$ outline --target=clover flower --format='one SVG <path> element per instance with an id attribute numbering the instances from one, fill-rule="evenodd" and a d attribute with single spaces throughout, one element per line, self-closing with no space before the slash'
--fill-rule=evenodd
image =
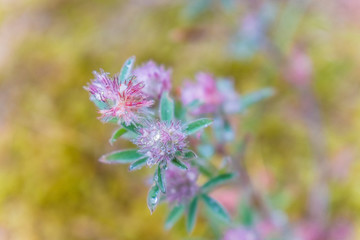
<path id="1" fill-rule="evenodd" d="M 167 162 L 173 160 L 175 156 L 180 154 L 186 149 L 187 145 L 187 140 L 186 142 L 187 135 L 184 133 L 182 125 L 180 121 L 172 121 L 168 122 L 162 121 L 157 121 L 147 121 L 146 122 L 143 128 L 138 129 L 139 136 L 132 141 L 140 148 L 139 152 L 147 156 L 148 158 L 147 163 L 148 167 L 161 162 Z"/>
<path id="2" fill-rule="evenodd" d="M 197 82 L 195 83 L 190 82 L 186 82 L 182 90 L 181 95 L 182 104 L 187 105 L 195 101 L 195 100 L 199 100 L 202 105 L 197 108 L 192 110 L 193 115 L 199 115 L 208 113 L 212 113 L 216 112 L 222 101 L 222 97 L 217 88 L 215 80 L 213 76 L 208 73 L 201 72 L 196 75 Z"/>
<path id="3" fill-rule="evenodd" d="M 195 196 L 199 189 L 199 187 L 196 182 L 198 178 L 199 174 L 197 169 L 193 167 L 189 167 L 188 163 L 188 170 L 183 170 L 176 167 L 172 165 L 167 169 L 166 174 L 166 184 L 167 182 L 166 198 L 170 204 L 176 204 L 187 203 Z"/>
<path id="4" fill-rule="evenodd" d="M 171 69 L 167 69 L 162 65 L 158 65 L 152 61 L 148 61 L 148 62 L 137 68 L 132 72 L 137 78 L 137 80 L 145 83 L 145 86 L 142 90 L 145 94 L 154 99 L 159 99 L 164 91 L 169 91 L 171 88 L 171 77 L 172 71 Z"/>
<path id="5" fill-rule="evenodd" d="M 101 115 L 100 119 L 106 123 L 114 118 L 117 118 L 119 122 L 124 122 L 127 126 L 135 122 L 139 122 L 143 115 L 147 112 L 147 108 L 153 104 L 153 100 L 148 100 L 142 92 L 145 83 L 140 82 L 134 83 L 134 77 L 129 77 L 126 81 L 120 82 L 117 76 L 110 78 L 108 73 L 101 70 L 100 73 L 94 71 L 95 79 L 84 88 L 91 94 L 90 98 L 99 108 L 99 112 Z"/>

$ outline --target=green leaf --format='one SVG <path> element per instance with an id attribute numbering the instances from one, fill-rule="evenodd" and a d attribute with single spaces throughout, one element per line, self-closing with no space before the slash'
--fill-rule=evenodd
<path id="1" fill-rule="evenodd" d="M 200 100 L 196 99 L 187 105 L 186 106 L 187 108 L 191 110 L 192 109 L 199 108 L 197 107 L 201 106 L 201 104 Z"/>
<path id="2" fill-rule="evenodd" d="M 252 226 L 254 222 L 254 218 L 255 218 L 253 209 L 252 209 L 250 205 L 246 203 L 241 203 L 239 207 L 240 215 L 240 219 L 241 223 L 245 226 Z"/>
<path id="3" fill-rule="evenodd" d="M 205 194 L 202 194 L 201 196 L 205 204 L 210 212 L 220 219 L 226 222 L 230 222 L 230 216 L 222 205 L 214 199 Z"/>
<path id="4" fill-rule="evenodd" d="M 131 163 L 143 157 L 143 155 L 137 152 L 137 149 L 127 149 L 129 150 L 125 150 L 115 151 L 110 153 L 102 156 L 99 160 L 100 162 L 112 164 L 110 163 L 120 163 L 122 164 L 127 163 Z"/>
<path id="5" fill-rule="evenodd" d="M 169 122 L 173 119 L 174 115 L 174 101 L 169 97 L 167 92 L 164 92 L 161 97 L 160 104 L 160 117 L 162 121 L 166 121 Z"/>
<path id="6" fill-rule="evenodd" d="M 196 196 L 190 203 L 187 216 L 186 227 L 188 233 L 191 233 L 193 231 L 196 221 L 197 213 L 198 201 L 198 197 Z"/>
<path id="7" fill-rule="evenodd" d="M 164 171 L 160 165 L 159 163 L 158 168 L 155 174 L 155 180 L 159 187 L 162 193 L 166 193 L 166 181 Z"/>
<path id="8" fill-rule="evenodd" d="M 174 224 L 178 221 L 184 212 L 185 208 L 185 206 L 183 205 L 178 205 L 174 207 L 173 207 L 169 214 L 165 222 L 165 229 L 169 230 L 170 229 L 172 228 Z"/>
<path id="9" fill-rule="evenodd" d="M 124 123 L 120 124 L 127 130 L 137 134 L 139 134 L 137 130 L 138 126 L 137 126 L 133 124 L 127 125 Z"/>
<path id="10" fill-rule="evenodd" d="M 195 154 L 196 153 L 190 150 L 189 150 L 183 154 L 182 159 L 185 160 L 191 160 L 197 158 L 197 155 Z"/>
<path id="11" fill-rule="evenodd" d="M 151 213 L 152 214 L 156 208 L 159 202 L 159 189 L 157 185 L 158 184 L 154 184 L 150 189 L 148 193 L 147 200 L 147 204 L 149 209 Z"/>
<path id="12" fill-rule="evenodd" d="M 144 157 L 142 158 L 141 158 L 132 163 L 129 167 L 129 171 L 132 171 L 140 169 L 146 165 L 148 157 Z"/>
<path id="13" fill-rule="evenodd" d="M 177 101 L 175 103 L 174 114 L 176 119 L 183 120 L 185 119 L 186 111 L 186 110 L 183 106 L 181 102 Z"/>
<path id="14" fill-rule="evenodd" d="M 211 177 L 213 176 L 213 172 L 217 171 L 216 170 L 216 169 L 210 167 L 205 161 L 198 159 L 194 161 L 192 161 L 192 164 L 197 167 L 200 172 L 201 173 L 207 177 Z"/>
<path id="15" fill-rule="evenodd" d="M 109 140 L 109 142 L 111 145 L 120 137 L 125 133 L 127 132 L 127 130 L 123 128 L 120 128 L 115 131 L 114 132 L 112 136 Z"/>
<path id="16" fill-rule="evenodd" d="M 185 170 L 189 169 L 188 168 L 183 162 L 176 158 L 174 158 L 171 162 L 172 164 L 181 169 Z"/>
<path id="17" fill-rule="evenodd" d="M 243 95 L 240 100 L 240 103 L 241 107 L 240 111 L 243 111 L 250 106 L 260 101 L 268 98 L 274 95 L 275 93 L 274 89 L 270 88 L 265 88 L 248 94 Z"/>
<path id="18" fill-rule="evenodd" d="M 188 135 L 194 134 L 195 133 L 212 124 L 212 120 L 206 118 L 202 118 L 189 123 L 185 126 L 185 133 Z"/>
<path id="19" fill-rule="evenodd" d="M 212 190 L 216 187 L 220 185 L 225 184 L 234 179 L 238 175 L 235 173 L 224 173 L 226 174 L 222 174 L 215 177 L 206 182 L 202 187 L 202 191 L 206 193 Z"/>
<path id="20" fill-rule="evenodd" d="M 121 69 L 118 80 L 119 80 L 119 83 L 123 83 L 131 74 L 132 68 L 134 64 L 135 60 L 135 56 L 133 56 L 128 59 L 127 59 Z"/>

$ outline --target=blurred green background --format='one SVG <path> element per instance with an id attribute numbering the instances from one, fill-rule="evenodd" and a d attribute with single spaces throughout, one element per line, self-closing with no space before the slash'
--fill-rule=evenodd
<path id="1" fill-rule="evenodd" d="M 314 179 L 313 158 L 306 125 L 301 115 L 301 95 L 287 82 L 268 56 L 261 52 L 245 62 L 231 57 L 227 49 L 230 37 L 246 10 L 241 4 L 229 12 L 215 4 L 194 18 L 186 17 L 187 1 L 143 0 L 122 1 L 116 0 L 0 0 L 0 214 L 0 239 L 163 239 L 187 239 L 183 221 L 168 233 L 162 229 L 167 207 L 162 206 L 151 216 L 146 206 L 146 169 L 130 174 L 125 166 L 100 164 L 97 160 L 104 153 L 127 146 L 128 142 L 120 140 L 112 147 L 107 142 L 115 126 L 104 124 L 97 120 L 98 115 L 83 86 L 92 78 L 92 71 L 101 68 L 110 73 L 117 73 L 126 59 L 135 54 L 138 63 L 152 59 L 173 68 L 174 89 L 178 88 L 184 78 L 192 78 L 198 70 L 213 72 L 217 76 L 232 76 L 239 92 L 248 92 L 266 86 L 273 86 L 277 92 L 276 96 L 249 111 L 244 118 L 246 129 L 254 137 L 247 154 L 247 162 L 253 181 L 265 193 L 276 192 L 281 200 L 279 206 L 294 219 L 302 216 L 305 208 L 304 201 Z M 360 23 L 360 7 L 355 0 L 336 0 L 310 2 L 293 34 L 280 48 L 286 54 L 297 41 L 306 42 L 307 51 L 313 62 L 313 79 L 311 85 L 319 105 L 325 139 L 327 164 L 335 176 L 330 182 L 330 204 L 329 215 L 350 219 L 360 230 L 360 168 L 358 147 L 360 142 Z M 206 223 L 201 219 L 192 236 L 212 236 Z M 276 23 L 269 36 L 284 36 Z M 271 187 L 264 187 L 264 174 L 273 181 Z M 278 16 L 282 16 L 285 3 L 279 0 Z"/>

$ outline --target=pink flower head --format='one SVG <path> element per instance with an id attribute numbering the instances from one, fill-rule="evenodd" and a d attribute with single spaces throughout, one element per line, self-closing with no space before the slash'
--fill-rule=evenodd
<path id="1" fill-rule="evenodd" d="M 196 100 L 200 100 L 201 106 L 197 108 L 192 111 L 193 114 L 197 115 L 216 112 L 222 101 L 222 97 L 217 88 L 215 80 L 213 76 L 208 73 L 201 72 L 196 75 L 197 83 L 186 82 L 182 90 L 181 95 L 181 99 L 184 105 L 188 105 Z"/>
<path id="2" fill-rule="evenodd" d="M 140 148 L 139 152 L 147 156 L 148 156 L 147 165 L 150 166 L 162 162 L 166 162 L 170 161 L 174 159 L 176 154 L 180 152 L 181 154 L 185 149 L 186 151 L 187 143 L 186 139 L 187 135 L 183 132 L 183 127 L 180 121 L 171 121 L 170 123 L 162 121 L 147 121 L 143 128 L 138 129 L 139 136 L 132 141 Z"/>
<path id="3" fill-rule="evenodd" d="M 187 164 L 189 168 L 186 170 L 178 169 L 180 168 L 170 165 L 166 172 L 167 192 L 166 197 L 170 204 L 176 204 L 187 203 L 195 196 L 199 189 L 199 188 L 196 182 L 198 178 L 199 174 L 197 169 L 189 166 L 189 164 Z"/>
<path id="4" fill-rule="evenodd" d="M 100 73 L 94 71 L 95 79 L 84 88 L 91 94 L 90 98 L 100 109 L 101 117 L 102 121 L 107 122 L 114 118 L 118 118 L 119 122 L 123 122 L 127 125 L 136 122 L 138 122 L 147 111 L 147 108 L 153 104 L 153 100 L 147 100 L 141 91 L 145 85 L 142 82 L 134 83 L 134 77 L 130 78 L 121 84 L 117 76 L 110 78 L 108 73 L 101 70 Z"/>
<path id="5" fill-rule="evenodd" d="M 244 228 L 245 227 L 239 227 L 237 228 L 233 228 L 228 230 L 225 234 L 222 240 L 259 240 L 259 239 L 255 233 L 252 230 Z"/>
<path id="6" fill-rule="evenodd" d="M 171 69 L 167 69 L 162 65 L 158 65 L 152 61 L 148 61 L 148 62 L 139 67 L 135 69 L 133 73 L 137 78 L 137 80 L 145 83 L 145 87 L 142 90 L 145 94 L 154 99 L 159 99 L 164 91 L 169 91 L 171 88 L 171 77 L 172 71 Z"/>

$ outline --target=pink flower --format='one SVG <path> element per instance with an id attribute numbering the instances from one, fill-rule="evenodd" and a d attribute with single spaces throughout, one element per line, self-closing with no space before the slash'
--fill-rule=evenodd
<path id="1" fill-rule="evenodd" d="M 197 168 L 189 167 L 188 163 L 188 170 L 183 170 L 176 167 L 171 164 L 166 172 L 166 178 L 167 188 L 166 193 L 167 191 L 166 197 L 170 204 L 174 204 L 187 203 L 198 193 L 199 188 L 196 182 L 198 178 L 199 174 Z"/>
<path id="2" fill-rule="evenodd" d="M 215 80 L 213 76 L 208 73 L 201 72 L 196 75 L 197 82 L 195 83 L 190 82 L 186 82 L 181 92 L 181 99 L 184 105 L 188 105 L 196 100 L 200 101 L 201 106 L 195 109 L 191 112 L 196 115 L 204 114 L 209 113 L 213 113 L 217 111 L 219 107 L 222 102 L 222 97 L 217 88 Z"/>
<path id="3" fill-rule="evenodd" d="M 117 118 L 119 122 L 123 122 L 127 125 L 135 122 L 139 122 L 143 115 L 147 113 L 147 108 L 153 104 L 153 100 L 147 100 L 141 91 L 144 86 L 145 85 L 141 82 L 135 84 L 133 80 L 135 78 L 130 78 L 121 84 L 117 76 L 112 79 L 107 75 L 110 75 L 102 70 L 99 72 L 94 71 L 95 78 L 85 89 L 91 94 L 90 98 L 100 109 L 101 117 L 102 121 L 107 122 L 114 118 Z"/>
<path id="4" fill-rule="evenodd" d="M 292 55 L 290 56 L 290 60 L 285 73 L 286 80 L 298 86 L 302 86 L 307 85 L 309 84 L 312 78 L 313 69 L 312 64 L 311 58 L 306 54 L 303 48 L 299 46 L 294 49 Z"/>
<path id="5" fill-rule="evenodd" d="M 166 122 L 158 121 L 147 121 L 143 128 L 138 129 L 139 136 L 132 141 L 140 148 L 139 152 L 147 156 L 148 156 L 147 164 L 150 166 L 159 163 L 163 161 L 167 162 L 172 160 L 175 158 L 175 154 L 181 154 L 185 150 L 187 146 L 187 142 L 186 140 L 187 136 L 184 132 L 181 122 L 177 121 Z"/>
<path id="6" fill-rule="evenodd" d="M 132 72 L 137 78 L 138 81 L 145 83 L 145 87 L 142 90 L 145 94 L 154 99 L 159 99 L 164 91 L 169 91 L 171 88 L 171 77 L 172 71 L 171 69 L 167 69 L 162 65 L 158 65 L 152 61 L 148 61 L 148 62 L 137 68 Z"/>

